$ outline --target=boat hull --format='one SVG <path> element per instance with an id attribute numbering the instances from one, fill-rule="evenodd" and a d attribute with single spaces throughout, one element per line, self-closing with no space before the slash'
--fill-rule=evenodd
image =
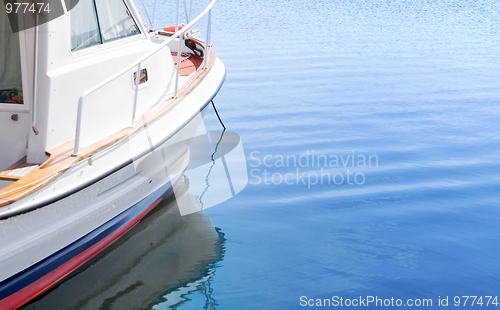
<path id="1" fill-rule="evenodd" d="M 0 282 L 0 309 L 16 309 L 41 294 L 89 261 L 121 237 L 142 219 L 146 215 L 167 195 L 182 176 L 189 163 L 190 155 L 189 142 L 202 120 L 201 116 L 194 119 L 160 147 L 135 160 L 102 179 L 71 195 L 41 208 L 0 222 L 2 243 L 3 257 L 1 272 L 21 270 Z M 17 229 L 17 237 L 11 234 Z M 187 142 L 179 144 L 179 140 Z"/>
<path id="2" fill-rule="evenodd" d="M 169 182 L 157 190 L 151 195 L 116 217 L 82 238 L 42 261 L 14 276 L 4 281 L 0 285 L 0 309 L 16 309 L 44 292 L 86 263 L 117 240 L 133 227 L 159 203 L 172 189 L 172 183 Z"/>

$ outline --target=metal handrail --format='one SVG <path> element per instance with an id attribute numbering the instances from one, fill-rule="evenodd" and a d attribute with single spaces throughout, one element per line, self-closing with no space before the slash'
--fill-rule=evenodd
<path id="1" fill-rule="evenodd" d="M 39 16 L 37 13 L 35 16 L 35 24 L 36 26 L 34 30 L 35 34 L 35 47 L 34 68 L 34 72 L 33 91 L 32 106 L 33 104 L 32 111 L 32 129 L 35 134 L 36 135 L 40 134 L 39 133 L 36 127 L 37 125 L 37 99 L 36 101 L 38 82 L 37 83 L 38 77 L 38 66 L 39 36 Z"/>
<path id="2" fill-rule="evenodd" d="M 137 94 L 139 87 L 138 79 L 139 81 L 141 63 L 158 52 L 175 39 L 180 37 L 205 15 L 209 13 L 207 33 L 207 39 L 211 38 L 208 33 L 211 31 L 211 10 L 216 1 L 217 0 L 212 0 L 203 12 L 186 25 L 182 29 L 178 30 L 178 22 L 176 28 L 177 31 L 168 39 L 162 43 L 154 50 L 148 53 L 100 83 L 83 92 L 79 100 L 77 114 L 77 120 L 75 138 L 75 146 L 72 156 L 78 156 L 80 149 L 81 128 L 83 104 L 85 98 L 96 91 L 107 85 L 132 69 L 137 66 L 135 91 L 133 113 L 132 126 L 134 126 L 137 101 Z M 209 44 L 208 40 L 205 44 L 205 57 L 208 58 L 208 50 Z M 179 71 L 177 70 L 175 85 L 178 86 Z M 177 96 L 177 86 L 175 90 L 175 97 Z M 177 20 L 179 20 L 179 9 L 177 15 Z M 178 54 L 179 56 L 181 54 L 179 49 Z M 179 69 L 180 64 L 176 65 Z M 207 63 L 205 59 L 205 68 Z M 181 0 L 177 0 L 178 4 Z"/>

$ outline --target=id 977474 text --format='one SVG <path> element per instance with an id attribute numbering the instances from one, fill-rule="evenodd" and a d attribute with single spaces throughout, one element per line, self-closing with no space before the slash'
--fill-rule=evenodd
<path id="1" fill-rule="evenodd" d="M 5 6 L 5 7 L 7 14 L 15 13 L 16 14 L 21 13 L 25 14 L 26 13 L 39 13 L 45 12 L 50 13 L 50 7 L 48 1 L 47 3 L 39 2 L 41 3 L 36 3 L 30 2 L 32 3 L 24 2 L 17 2 L 11 3 L 7 2 Z"/>

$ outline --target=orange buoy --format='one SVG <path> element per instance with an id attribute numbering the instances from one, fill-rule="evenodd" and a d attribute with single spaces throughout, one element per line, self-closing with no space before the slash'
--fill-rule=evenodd
<path id="1" fill-rule="evenodd" d="M 175 25 L 170 25 L 172 26 L 168 26 L 164 28 L 164 31 L 171 32 L 175 32 Z M 183 24 L 179 24 L 179 26 L 178 30 L 180 30 L 186 26 Z"/>

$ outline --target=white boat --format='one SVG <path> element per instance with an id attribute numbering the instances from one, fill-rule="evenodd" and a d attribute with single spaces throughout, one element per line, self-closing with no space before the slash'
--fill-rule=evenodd
<path id="1" fill-rule="evenodd" d="M 43 10 L 36 13 L 18 11 L 16 18 L 20 31 L 12 33 L 6 11 L 0 10 L 0 116 L 0 309 L 15 309 L 43 293 L 108 247 L 135 225 L 169 193 L 188 165 L 190 156 L 189 140 L 195 133 L 207 106 L 218 92 L 225 78 L 225 68 L 210 43 L 211 13 L 214 0 L 194 19 L 187 18 L 187 26 L 152 30 L 146 28 L 132 0 L 80 0 L 70 11 L 65 5 L 71 1 L 60 1 L 66 13 L 47 22 Z M 195 38 L 192 26 L 207 16 L 206 40 Z M 180 1 L 177 1 L 175 25 L 179 25 Z"/>

